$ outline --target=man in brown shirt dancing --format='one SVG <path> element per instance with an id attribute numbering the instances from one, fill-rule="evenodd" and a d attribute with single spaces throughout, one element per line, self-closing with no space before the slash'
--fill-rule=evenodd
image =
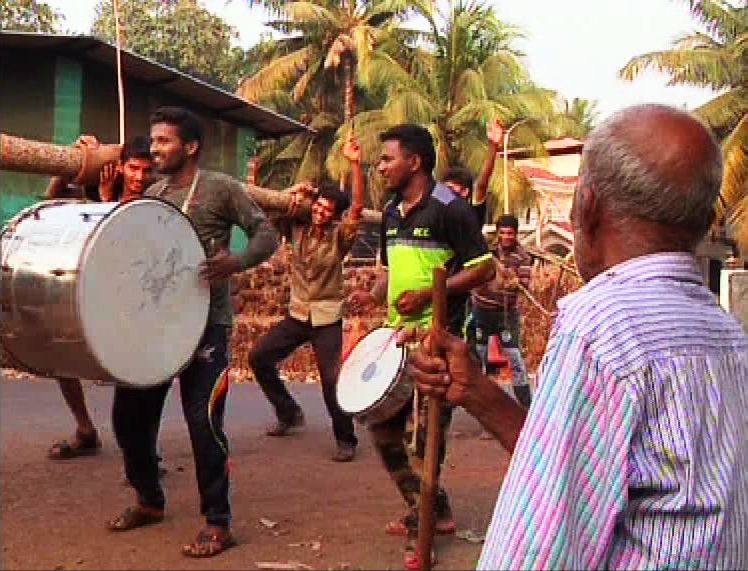
<path id="1" fill-rule="evenodd" d="M 285 233 L 292 247 L 291 270 L 291 293 L 288 315 L 259 340 L 249 357 L 250 365 L 262 390 L 275 409 L 278 422 L 266 432 L 271 436 L 283 436 L 305 423 L 301 408 L 288 391 L 278 373 L 277 364 L 306 342 L 312 343 L 320 375 L 325 403 L 332 422 L 338 449 L 332 459 L 339 462 L 348 462 L 353 460 L 357 443 L 352 418 L 344 413 L 338 405 L 335 390 L 342 348 L 343 260 L 355 241 L 363 206 L 363 175 L 360 163 L 361 152 L 356 140 L 350 139 L 344 147 L 344 154 L 351 164 L 353 173 L 353 205 L 338 225 L 334 221 L 348 206 L 348 198 L 333 185 L 321 185 L 313 204 L 310 221 L 286 220 Z"/>

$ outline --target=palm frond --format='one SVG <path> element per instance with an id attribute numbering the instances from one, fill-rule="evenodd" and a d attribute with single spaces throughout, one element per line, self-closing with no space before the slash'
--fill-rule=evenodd
<path id="1" fill-rule="evenodd" d="M 737 126 L 722 143 L 723 157 L 723 176 L 721 190 L 721 196 L 724 203 L 720 202 L 717 209 L 725 209 L 720 212 L 723 216 L 730 211 L 742 199 L 746 196 L 748 177 L 748 114 L 745 114 Z M 748 220 L 744 220 L 746 224 L 748 227 Z"/>
<path id="2" fill-rule="evenodd" d="M 308 65 L 314 51 L 313 46 L 308 46 L 299 50 L 273 60 L 252 76 L 241 81 L 236 94 L 250 101 L 256 101 L 265 93 L 277 90 L 289 84 L 302 74 Z"/>
<path id="3" fill-rule="evenodd" d="M 405 86 L 413 84 L 411 77 L 406 70 L 402 68 L 398 62 L 385 53 L 378 52 L 373 54 L 365 61 L 360 62 L 358 69 L 359 82 L 363 87 L 372 91 L 386 93 L 389 88 L 394 85 L 401 86 Z"/>
<path id="4" fill-rule="evenodd" d="M 447 129 L 451 131 L 464 131 L 468 125 L 478 123 L 484 125 L 494 117 L 499 117 L 501 118 L 509 116 L 509 110 L 496 101 L 484 99 L 470 102 L 461 107 L 449 117 L 446 123 Z"/>
<path id="5" fill-rule="evenodd" d="M 740 81 L 739 73 L 732 58 L 723 49 L 700 49 L 696 50 L 670 50 L 646 53 L 632 58 L 618 73 L 623 79 L 631 81 L 647 68 L 666 73 L 670 76 L 668 85 L 686 84 L 702 87 L 709 87 L 717 90 L 738 85 Z"/>
<path id="6" fill-rule="evenodd" d="M 306 24 L 321 27 L 335 27 L 339 25 L 338 19 L 333 12 L 314 2 L 302 1 L 289 2 L 285 7 L 284 11 L 288 18 L 298 25 Z"/>
<path id="7" fill-rule="evenodd" d="M 438 110 L 433 103 L 425 93 L 414 90 L 406 89 L 401 89 L 391 94 L 384 110 L 391 116 L 393 123 L 403 123 L 410 122 L 422 124 L 430 124 L 438 114 Z"/>
<path id="8" fill-rule="evenodd" d="M 320 70 L 320 61 L 318 60 L 309 65 L 308 67 L 294 85 L 292 92 L 293 101 L 298 103 L 305 95 L 310 84 Z"/>
<path id="9" fill-rule="evenodd" d="M 691 11 L 696 17 L 707 29 L 712 34 L 720 38 L 729 40 L 734 38 L 739 34 L 745 32 L 748 27 L 746 16 L 748 9 L 745 5 L 741 6 L 732 6 L 721 0 L 689 0 Z"/>
<path id="10" fill-rule="evenodd" d="M 487 96 L 482 72 L 478 69 L 467 69 L 462 72 L 457 80 L 455 87 L 455 92 L 453 98 L 454 104 L 457 109 L 462 108 L 472 102 L 486 100 Z"/>
<path id="11" fill-rule="evenodd" d="M 748 110 L 748 88 L 742 87 L 738 87 L 716 97 L 694 110 L 694 113 L 704 120 L 713 128 L 719 129 L 732 128 L 744 115 Z"/>
<path id="12" fill-rule="evenodd" d="M 275 156 L 275 160 L 282 161 L 298 161 L 303 158 L 312 139 L 312 136 L 306 133 L 301 133 L 301 134 L 294 136 L 288 144 Z"/>

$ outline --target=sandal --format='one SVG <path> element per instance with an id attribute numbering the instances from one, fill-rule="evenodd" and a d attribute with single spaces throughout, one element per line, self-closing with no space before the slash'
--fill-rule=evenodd
<path id="1" fill-rule="evenodd" d="M 107 523 L 107 527 L 110 531 L 121 532 L 162 522 L 164 519 L 164 513 L 156 514 L 145 510 L 138 506 L 133 506 L 125 509 L 122 513 L 112 520 Z"/>
<path id="2" fill-rule="evenodd" d="M 450 535 L 456 533 L 456 525 L 453 518 L 448 516 L 448 517 L 437 520 L 434 525 L 434 531 L 436 535 Z M 390 521 L 385 526 L 385 532 L 389 535 L 406 537 L 408 534 L 408 530 L 403 520 Z"/>
<path id="3" fill-rule="evenodd" d="M 102 444 L 96 432 L 89 434 L 85 434 L 77 431 L 71 441 L 63 440 L 54 443 L 48 452 L 48 459 L 59 460 L 70 459 L 78 457 L 94 455 L 100 451 Z"/>
<path id="4" fill-rule="evenodd" d="M 195 558 L 204 558 L 216 556 L 226 550 L 237 545 L 236 541 L 228 528 L 209 527 L 199 532 L 195 541 L 191 544 L 183 546 L 182 551 L 184 556 Z"/>

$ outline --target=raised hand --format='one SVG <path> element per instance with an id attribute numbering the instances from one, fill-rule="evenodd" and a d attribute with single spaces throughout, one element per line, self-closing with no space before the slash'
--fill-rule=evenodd
<path id="1" fill-rule="evenodd" d="M 99 193 L 100 197 L 103 202 L 110 202 L 114 201 L 114 184 L 117 174 L 118 174 L 116 162 L 107 162 L 102 168 L 100 172 L 99 189 Z"/>
<path id="2" fill-rule="evenodd" d="M 358 142 L 352 133 L 343 146 L 342 152 L 345 158 L 350 162 L 355 163 L 361 163 L 362 153 L 361 148 Z"/>
<path id="3" fill-rule="evenodd" d="M 504 130 L 500 120 L 501 119 L 495 118 L 487 124 L 487 138 L 489 142 L 495 146 L 501 146 L 504 134 Z"/>

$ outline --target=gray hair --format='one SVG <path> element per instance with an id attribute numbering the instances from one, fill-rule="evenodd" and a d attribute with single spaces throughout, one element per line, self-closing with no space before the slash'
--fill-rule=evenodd
<path id="1" fill-rule="evenodd" d="M 643 110 L 666 110 L 678 113 L 685 112 L 661 105 L 640 105 L 628 108 L 613 115 L 592 132 L 585 144 L 580 175 L 580 183 L 591 188 L 597 197 L 603 200 L 613 215 L 625 219 L 636 218 L 688 230 L 696 243 L 705 235 L 714 219 L 714 206 L 720 189 L 722 177 L 722 159 L 719 147 L 711 132 L 707 129 L 714 146 L 712 158 L 694 169 L 695 173 L 685 185 L 675 181 L 647 156 L 645 150 L 636 147 L 618 134 L 622 126 Z M 652 145 L 650 153 L 656 153 L 656 145 Z M 655 140 L 658 133 L 652 133 Z"/>

